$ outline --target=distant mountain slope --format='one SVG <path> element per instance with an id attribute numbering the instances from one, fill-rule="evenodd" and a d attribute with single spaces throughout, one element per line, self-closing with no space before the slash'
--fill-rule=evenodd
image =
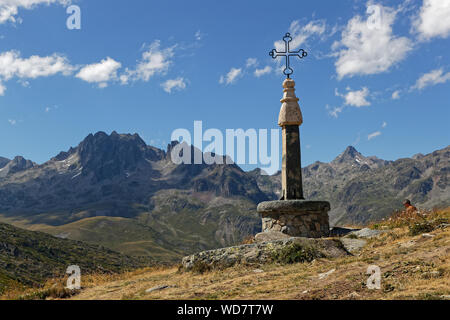
<path id="1" fill-rule="evenodd" d="M 237 244 L 249 235 L 260 232 L 261 221 L 255 209 L 259 202 L 279 198 L 281 187 L 280 174 L 264 177 L 259 169 L 247 173 L 236 165 L 175 165 L 168 156 L 176 143 L 169 144 L 167 152 L 147 145 L 138 135 L 99 132 L 85 138 L 78 146 L 61 153 L 41 166 L 21 159 L 4 160 L 3 174 L 0 174 L 0 220 L 35 230 L 41 230 L 73 239 L 97 243 L 132 255 L 147 254 L 161 260 L 170 261 L 197 251 Z M 417 155 L 410 159 L 387 161 L 374 157 L 365 157 L 353 147 L 349 147 L 331 163 L 317 162 L 303 169 L 305 196 L 309 199 L 327 200 L 331 202 L 330 220 L 332 224 L 361 224 L 387 216 L 395 209 L 400 209 L 402 200 L 407 197 L 420 207 L 450 206 L 449 172 L 450 146 L 428 155 Z M 16 170 L 5 170 L 12 163 L 17 163 Z"/>
<path id="2" fill-rule="evenodd" d="M 8 283 L 14 282 L 26 285 L 39 285 L 44 280 L 51 277 L 62 277 L 69 265 L 78 265 L 84 274 L 95 272 L 116 272 L 138 268 L 153 264 L 149 259 L 135 258 L 123 255 L 105 248 L 76 241 L 59 239 L 45 233 L 29 231 L 17 228 L 7 224 L 0 223 L 0 294 Z"/>
<path id="3" fill-rule="evenodd" d="M 183 252 L 172 243 L 163 238 L 159 232 L 135 219 L 116 217 L 93 217 L 79 220 L 75 222 L 59 226 L 38 226 L 39 230 L 53 235 L 58 238 L 64 239 L 68 238 L 86 242 L 100 244 L 118 252 L 125 252 L 130 255 L 139 256 L 151 256 L 158 261 L 170 261 L 183 257 Z"/>

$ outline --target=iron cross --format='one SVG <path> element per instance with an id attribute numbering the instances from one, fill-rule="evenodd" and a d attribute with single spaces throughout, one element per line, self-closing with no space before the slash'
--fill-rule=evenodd
<path id="1" fill-rule="evenodd" d="M 307 53 L 305 50 L 301 49 L 297 51 L 290 51 L 290 43 L 292 40 L 290 33 L 286 33 L 284 37 L 283 36 L 283 40 L 285 43 L 285 51 L 281 52 L 279 52 L 275 49 L 274 49 L 268 54 L 274 59 L 275 59 L 280 56 L 282 56 L 286 57 L 286 67 L 283 72 L 289 79 L 291 74 L 292 75 L 294 71 L 293 70 L 290 66 L 290 57 L 295 57 L 303 58 L 307 57 Z"/>

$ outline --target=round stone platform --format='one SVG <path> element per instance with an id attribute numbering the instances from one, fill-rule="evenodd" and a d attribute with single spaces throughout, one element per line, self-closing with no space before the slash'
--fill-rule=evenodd
<path id="1" fill-rule="evenodd" d="M 291 200 L 273 201 L 263 202 L 258 205 L 257 210 L 262 216 L 262 226 L 263 232 L 276 231 L 295 237 L 300 237 L 317 238 L 329 236 L 329 220 L 328 213 L 330 206 L 329 202 L 323 201 Z"/>

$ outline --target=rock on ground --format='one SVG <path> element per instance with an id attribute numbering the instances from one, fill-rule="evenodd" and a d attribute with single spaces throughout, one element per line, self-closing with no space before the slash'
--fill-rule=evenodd
<path id="1" fill-rule="evenodd" d="M 336 271 L 336 269 L 333 269 L 327 272 L 323 273 L 322 273 L 318 275 L 318 279 L 323 279 L 327 277 Z"/>
<path id="2" fill-rule="evenodd" d="M 355 253 L 359 252 L 367 243 L 367 241 L 362 239 L 355 239 L 347 238 L 344 238 L 340 239 L 341 242 L 347 251 L 352 254 Z"/>
<path id="3" fill-rule="evenodd" d="M 148 293 L 155 291 L 159 291 L 164 290 L 172 287 L 168 285 L 160 285 L 162 286 L 157 286 L 146 290 L 145 292 Z"/>
<path id="4" fill-rule="evenodd" d="M 381 234 L 386 232 L 387 231 L 379 230 L 374 230 L 367 228 L 363 228 L 365 229 L 357 230 L 359 231 L 350 232 L 347 236 L 353 235 L 359 238 L 370 238 L 375 237 Z"/>
<path id="5" fill-rule="evenodd" d="M 288 235 L 281 232 L 271 231 L 267 231 L 269 232 L 262 232 L 255 235 L 255 241 L 258 242 L 266 242 L 279 240 L 292 238 Z"/>
<path id="6" fill-rule="evenodd" d="M 355 231 L 359 231 L 361 229 L 356 229 L 340 227 L 334 227 L 330 229 L 329 237 L 341 237 L 346 235 L 350 233 Z"/>
<path id="7" fill-rule="evenodd" d="M 293 237 L 293 238 L 243 245 L 201 252 L 182 259 L 182 264 L 185 270 L 194 270 L 202 272 L 211 269 L 221 269 L 231 267 L 237 264 L 248 265 L 256 265 L 273 262 L 283 262 L 276 259 L 290 259 L 292 256 L 299 260 L 310 261 L 316 258 L 333 258 L 348 255 L 348 253 L 339 240 L 333 239 L 318 239 Z"/>

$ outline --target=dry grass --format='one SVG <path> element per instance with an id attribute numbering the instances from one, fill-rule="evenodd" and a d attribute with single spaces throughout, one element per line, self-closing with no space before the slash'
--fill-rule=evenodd
<path id="1" fill-rule="evenodd" d="M 255 243 L 255 239 L 254 236 L 249 236 L 245 238 L 241 243 L 243 245 L 247 244 L 251 244 Z"/>
<path id="2" fill-rule="evenodd" d="M 10 286 L 8 291 L 0 297 L 0 300 L 32 300 L 44 298 L 45 299 L 58 299 L 65 298 L 79 294 L 84 289 L 93 287 L 113 282 L 119 280 L 154 272 L 158 270 L 167 269 L 167 266 L 156 266 L 154 267 L 145 268 L 119 274 L 111 273 L 101 273 L 82 275 L 82 290 L 80 291 L 72 291 L 65 289 L 68 277 L 51 279 L 47 280 L 40 288 L 28 288 L 17 284 L 13 286 Z"/>
<path id="3" fill-rule="evenodd" d="M 107 300 L 136 299 L 223 299 L 228 300 L 241 299 L 438 299 L 450 295 L 450 229 L 442 224 L 450 219 L 450 208 L 438 211 L 432 211 L 415 216 L 396 215 L 374 226 L 388 231 L 369 241 L 365 248 L 357 255 L 336 259 L 317 259 L 311 262 L 283 265 L 272 264 L 250 267 L 239 266 L 221 271 L 210 271 L 203 274 L 184 272 L 175 267 L 168 267 L 145 269 L 118 275 L 95 275 L 82 277 L 83 290 L 70 299 L 103 299 Z M 381 290 L 369 290 L 366 285 L 368 265 L 380 266 L 382 274 Z M 426 236 L 420 235 L 410 236 L 410 227 L 416 223 L 430 223 L 435 229 Z M 147 293 L 146 289 L 167 284 L 167 289 Z M 322 278 L 318 276 L 334 269 L 332 273 Z M 5 298 L 17 298 L 18 291 L 15 296 L 12 292 Z M 50 281 L 47 286 L 55 284 Z"/>
<path id="4" fill-rule="evenodd" d="M 439 223 L 447 221 L 447 224 L 450 217 L 450 207 L 445 209 L 421 210 L 407 212 L 406 210 L 402 211 L 397 211 L 387 219 L 383 219 L 381 222 L 371 223 L 370 226 L 373 229 L 390 229 L 399 228 L 407 226 L 411 226 L 415 224 L 420 224 L 425 222 L 430 223 Z"/>

